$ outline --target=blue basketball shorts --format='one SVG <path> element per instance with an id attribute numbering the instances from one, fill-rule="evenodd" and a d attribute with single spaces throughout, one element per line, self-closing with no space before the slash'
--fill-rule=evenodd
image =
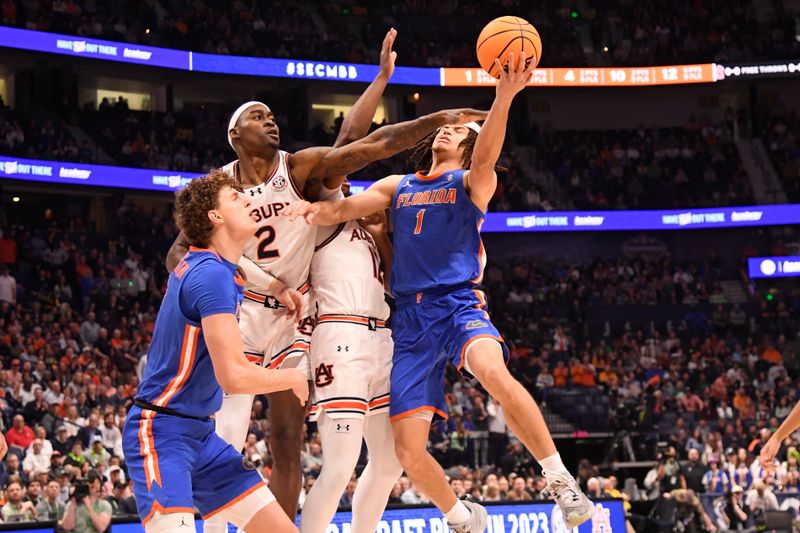
<path id="1" fill-rule="evenodd" d="M 444 381 L 446 366 L 449 361 L 462 371 L 465 354 L 475 341 L 486 338 L 496 339 L 502 346 L 504 358 L 508 361 L 508 348 L 490 319 L 484 293 L 471 287 L 458 287 L 436 292 L 397 297 L 397 309 L 392 318 L 394 350 L 390 392 L 390 415 L 392 421 L 426 410 L 432 410 L 435 417 L 446 419 L 448 415 L 444 392 Z"/>
<path id="2" fill-rule="evenodd" d="M 194 513 L 195 506 L 205 518 L 217 514 L 265 485 L 263 478 L 249 461 L 216 434 L 213 420 L 189 419 L 148 411 L 133 406 L 123 427 L 123 447 L 139 515 L 144 525 L 156 513 L 183 512 Z"/>

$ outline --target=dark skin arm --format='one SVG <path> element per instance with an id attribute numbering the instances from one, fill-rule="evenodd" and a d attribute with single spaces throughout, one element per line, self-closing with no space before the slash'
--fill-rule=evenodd
<path id="1" fill-rule="evenodd" d="M 328 176 L 337 176 L 346 175 L 361 169 L 372 162 L 387 158 L 412 147 L 422 138 L 439 127 L 449 124 L 462 124 L 472 121 L 483 120 L 488 116 L 486 112 L 467 108 L 438 111 L 413 120 L 382 127 L 363 139 L 342 147 L 335 148 L 327 147 L 314 147 L 299 151 L 289 156 L 289 163 L 298 186 L 302 188 L 309 179 L 323 179 Z"/>
<path id="2" fill-rule="evenodd" d="M 381 263 L 381 269 L 383 276 L 384 286 L 386 293 L 391 294 L 390 289 L 390 275 L 392 267 L 393 255 L 393 251 L 392 244 L 388 236 L 387 219 L 386 211 L 379 211 L 379 212 L 359 220 L 360 225 L 373 237 L 377 248 Z"/>
<path id="3" fill-rule="evenodd" d="M 387 33 L 383 41 L 380 56 L 380 69 L 377 76 L 355 103 L 346 116 L 338 136 L 334 144 L 334 148 L 344 146 L 362 138 L 368 133 L 383 93 L 393 73 L 397 54 L 391 49 L 398 33 L 393 27 Z M 345 175 L 326 177 L 322 182 L 325 188 L 332 190 L 339 188 L 345 180 Z M 308 190 L 319 182 L 309 182 L 304 192 L 308 192 L 307 197 L 315 198 L 319 196 Z"/>

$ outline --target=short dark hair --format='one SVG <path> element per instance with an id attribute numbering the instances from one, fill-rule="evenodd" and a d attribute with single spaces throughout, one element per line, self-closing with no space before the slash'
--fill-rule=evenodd
<path id="1" fill-rule="evenodd" d="M 219 207 L 219 192 L 226 187 L 241 190 L 232 176 L 221 169 L 217 169 L 202 177 L 193 180 L 183 189 L 176 194 L 175 209 L 175 220 L 177 225 L 191 245 L 203 248 L 208 247 L 213 230 L 213 225 L 208 217 L 208 212 Z"/>

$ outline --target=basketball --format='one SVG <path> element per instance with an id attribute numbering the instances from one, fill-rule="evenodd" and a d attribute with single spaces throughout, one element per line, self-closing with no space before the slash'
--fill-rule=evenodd
<path id="1" fill-rule="evenodd" d="M 501 64 L 505 67 L 508 60 L 509 54 L 513 53 L 517 59 L 523 51 L 526 56 L 526 66 L 532 61 L 535 68 L 540 59 L 542 50 L 541 39 L 537 30 L 528 22 L 521 18 L 513 16 L 503 16 L 493 20 L 484 27 L 477 40 L 476 50 L 478 61 L 482 68 L 495 78 L 499 78 L 499 73 L 494 62 L 495 58 L 499 59 Z"/>

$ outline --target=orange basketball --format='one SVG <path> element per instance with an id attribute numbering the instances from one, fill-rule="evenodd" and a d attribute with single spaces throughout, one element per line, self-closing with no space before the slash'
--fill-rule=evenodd
<path id="1" fill-rule="evenodd" d="M 513 52 L 516 62 L 523 51 L 526 56 L 527 65 L 532 61 L 534 66 L 538 65 L 541 55 L 542 49 L 541 39 L 537 30 L 524 19 L 513 16 L 503 16 L 493 20 L 484 27 L 479 36 L 476 47 L 476 51 L 479 63 L 483 69 L 496 78 L 500 77 L 494 62 L 495 58 L 499 59 L 501 64 L 506 68 L 509 54 Z"/>

